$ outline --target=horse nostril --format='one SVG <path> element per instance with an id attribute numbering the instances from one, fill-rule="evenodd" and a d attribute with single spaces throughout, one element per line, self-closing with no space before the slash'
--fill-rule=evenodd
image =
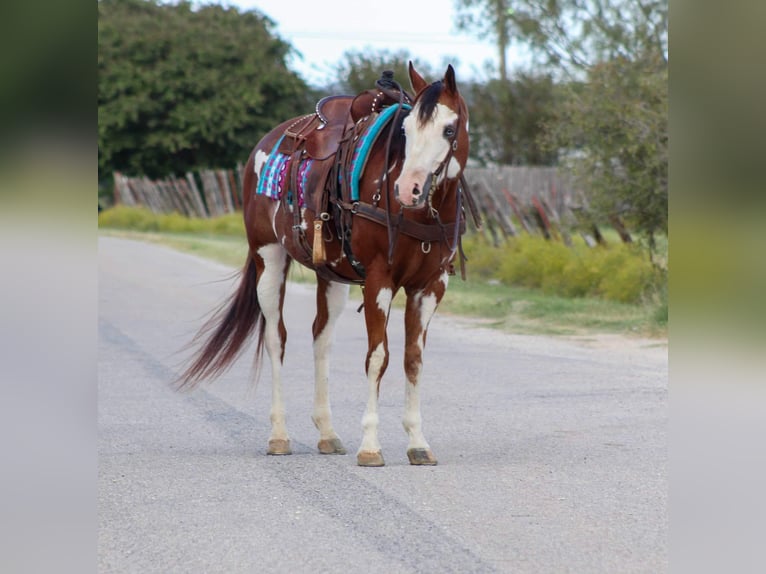
<path id="1" fill-rule="evenodd" d="M 416 197 L 418 196 L 422 193 L 420 189 L 416 186 L 415 186 L 412 192 L 412 195 Z"/>

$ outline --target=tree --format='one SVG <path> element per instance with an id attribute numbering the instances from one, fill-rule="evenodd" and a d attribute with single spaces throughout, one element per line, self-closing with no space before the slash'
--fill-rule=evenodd
<path id="1" fill-rule="evenodd" d="M 543 140 L 551 154 L 561 153 L 563 160 L 574 170 L 591 205 L 602 217 L 620 213 L 653 244 L 654 234 L 667 231 L 667 155 L 668 1 L 662 0 L 455 0 L 462 10 L 489 16 L 490 20 L 475 29 L 486 34 L 488 25 L 497 30 L 506 30 L 514 41 L 527 47 L 538 70 L 546 70 L 561 82 L 561 99 L 556 101 L 556 116 L 548 117 Z M 504 94 L 498 90 L 505 100 L 512 99 L 511 93 Z"/>
<path id="2" fill-rule="evenodd" d="M 539 64 L 570 73 L 585 70 L 599 63 L 619 58 L 633 61 L 650 55 L 667 63 L 668 33 L 668 0 L 545 0 L 511 0 L 512 8 L 506 12 L 511 35 L 528 46 Z"/>
<path id="3" fill-rule="evenodd" d="M 381 77 L 381 73 L 385 70 L 390 70 L 394 72 L 394 80 L 400 83 L 405 90 L 410 92 L 408 69 L 408 62 L 412 60 L 414 64 L 423 77 L 433 79 L 440 77 L 444 70 L 435 73 L 428 65 L 418 61 L 405 51 L 392 52 L 385 50 L 377 51 L 349 51 L 344 54 L 343 59 L 336 64 L 335 69 L 339 82 L 333 89 L 352 94 L 356 94 L 375 86 L 375 81 Z"/>
<path id="4" fill-rule="evenodd" d="M 541 145 L 541 138 L 545 125 L 553 119 L 556 102 L 556 87 L 551 76 L 521 73 L 513 80 L 491 80 L 485 83 L 477 83 L 470 86 L 467 98 L 470 107 L 471 137 L 472 141 L 471 156 L 483 163 L 494 163 L 508 165 L 549 165 L 556 161 L 556 152 Z"/>
<path id="5" fill-rule="evenodd" d="M 454 4 L 456 12 L 456 25 L 459 30 L 473 30 L 479 38 L 490 38 L 495 42 L 498 52 L 498 79 L 503 80 L 508 78 L 507 53 L 510 43 L 510 31 L 509 20 L 510 0 L 455 0 Z"/>
<path id="6" fill-rule="evenodd" d="M 543 66 L 549 70 L 570 74 L 580 72 L 597 63 L 619 57 L 632 59 L 641 54 L 658 54 L 667 61 L 668 39 L 668 0 L 455 0 L 456 24 L 459 29 L 473 31 L 479 38 L 489 38 L 496 43 L 499 57 L 499 79 L 507 78 L 506 52 L 513 41 L 528 48 L 536 67 Z"/>
<path id="7" fill-rule="evenodd" d="M 655 60 L 633 61 L 618 57 L 590 68 L 585 83 L 571 83 L 557 118 L 548 125 L 547 142 L 550 149 L 564 149 L 566 154 L 579 150 L 569 160 L 564 159 L 580 182 L 594 211 L 603 217 L 619 213 L 633 228 L 647 236 L 652 248 L 656 233 L 667 233 L 668 169 L 668 113 L 667 68 L 663 62 Z"/>
<path id="8" fill-rule="evenodd" d="M 99 0 L 98 5 L 98 63 L 99 179 L 107 178 L 113 170 L 152 176 L 180 173 L 192 168 L 233 165 L 245 159 L 256 142 L 275 124 L 310 109 L 307 86 L 297 75 L 287 69 L 285 61 L 291 47 L 271 34 L 272 22 L 257 12 L 244 12 L 215 5 L 197 7 L 186 1 L 176 5 L 160 4 L 155 0 Z"/>

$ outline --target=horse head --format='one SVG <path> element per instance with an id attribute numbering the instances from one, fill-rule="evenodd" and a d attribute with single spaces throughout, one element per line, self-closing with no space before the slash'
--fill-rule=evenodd
<path id="1" fill-rule="evenodd" d="M 457 88 L 453 66 L 449 65 L 442 80 L 431 83 L 426 82 L 410 62 L 409 75 L 413 90 L 416 95 L 412 110 L 402 123 L 405 140 L 405 159 L 394 187 L 396 200 L 405 208 L 421 208 L 426 205 L 429 194 L 433 192 L 447 180 L 457 180 L 466 164 L 469 150 L 468 125 L 468 109 Z"/>

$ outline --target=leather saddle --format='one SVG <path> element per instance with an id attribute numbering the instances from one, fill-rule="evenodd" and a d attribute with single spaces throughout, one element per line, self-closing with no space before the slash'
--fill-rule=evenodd
<path id="1" fill-rule="evenodd" d="M 286 129 L 279 152 L 292 155 L 298 149 L 303 148 L 307 156 L 316 160 L 325 160 L 336 153 L 346 130 L 353 125 L 350 115 L 351 108 L 354 96 L 326 96 L 317 103 L 315 113 L 300 118 Z"/>
<path id="2" fill-rule="evenodd" d="M 316 160 L 325 160 L 337 152 L 346 131 L 361 119 L 379 111 L 383 108 L 399 102 L 398 95 L 376 89 L 362 91 L 358 96 L 338 95 L 325 97 L 318 101 L 314 113 L 298 119 L 285 130 L 279 152 L 291 155 L 302 148 L 307 156 Z"/>

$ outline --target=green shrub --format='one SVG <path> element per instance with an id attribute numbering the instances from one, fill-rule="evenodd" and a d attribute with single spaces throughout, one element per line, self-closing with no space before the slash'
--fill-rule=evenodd
<path id="1" fill-rule="evenodd" d="M 162 231 L 180 233 L 192 233 L 205 231 L 203 230 L 204 220 L 200 219 L 192 219 L 177 213 L 173 213 L 165 215 L 159 216 L 162 223 L 161 225 Z"/>
<path id="2" fill-rule="evenodd" d="M 226 235 L 244 235 L 244 225 L 242 213 L 231 213 L 211 220 L 213 231 L 216 233 Z"/>
<path id="3" fill-rule="evenodd" d="M 495 278 L 499 267 L 504 258 L 504 254 L 507 248 L 502 246 L 496 248 L 489 244 L 483 236 L 476 234 L 472 234 L 463 237 L 463 249 L 468 261 L 466 265 L 468 273 L 473 277 L 479 277 L 485 279 Z M 458 264 L 456 257 L 456 265 Z"/>
<path id="4" fill-rule="evenodd" d="M 155 215 L 146 209 L 125 206 L 119 205 L 106 210 L 99 213 L 98 218 L 99 227 L 105 227 L 121 229 L 129 229 L 139 231 L 156 231 L 158 227 Z"/>
<path id="5" fill-rule="evenodd" d="M 613 256 L 607 259 L 607 263 L 604 267 L 604 273 L 598 288 L 600 293 L 605 299 L 629 303 L 639 302 L 651 286 L 653 273 L 653 269 L 649 260 L 628 247 L 620 246 L 619 250 L 613 247 Z"/>
<path id="6" fill-rule="evenodd" d="M 234 213 L 210 219 L 187 217 L 178 213 L 164 214 L 155 214 L 144 208 L 119 205 L 101 212 L 98 219 L 99 227 L 147 232 L 192 233 L 240 236 L 245 236 L 244 226 L 241 213 Z"/>
<path id="7" fill-rule="evenodd" d="M 600 280 L 600 270 L 598 261 L 599 253 L 595 253 L 592 248 L 579 246 L 574 249 L 572 256 L 562 270 L 561 280 L 558 285 L 560 294 L 569 297 L 582 297 L 594 294 L 598 287 Z"/>
<path id="8" fill-rule="evenodd" d="M 517 237 L 512 240 L 507 255 L 502 262 L 498 272 L 498 278 L 506 284 L 523 286 L 533 288 L 539 288 L 542 284 L 543 274 L 544 244 L 534 241 L 529 237 Z"/>
<path id="9" fill-rule="evenodd" d="M 590 248 L 578 241 L 571 248 L 561 243 L 534 236 L 521 236 L 510 239 L 508 246 L 495 249 L 485 244 L 475 243 L 471 245 L 471 254 L 479 263 L 479 276 L 496 278 L 508 285 L 540 289 L 546 294 L 573 297 L 597 296 L 619 302 L 637 303 L 643 300 L 656 283 L 656 274 L 646 254 L 634 246 L 619 244 L 608 247 Z M 487 261 L 498 261 L 496 273 L 489 275 Z M 472 264 L 469 269 L 473 273 L 475 268 Z M 481 252 L 490 251 L 492 255 Z"/>

